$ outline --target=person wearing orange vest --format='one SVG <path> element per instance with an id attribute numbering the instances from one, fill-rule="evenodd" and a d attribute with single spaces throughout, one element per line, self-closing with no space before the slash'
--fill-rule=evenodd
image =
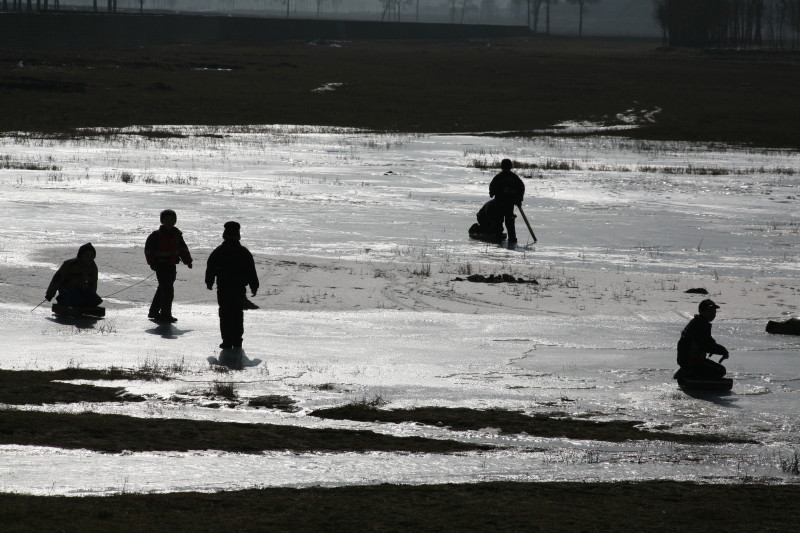
<path id="1" fill-rule="evenodd" d="M 149 310 L 148 317 L 159 322 L 173 323 L 178 320 L 172 316 L 172 305 L 174 297 L 174 286 L 177 270 L 176 265 L 182 261 L 188 268 L 192 269 L 192 257 L 179 229 L 175 227 L 177 216 L 174 210 L 168 209 L 161 212 L 160 217 L 161 225 L 159 229 L 151 233 L 145 243 L 145 257 L 150 268 L 155 271 L 158 282 L 158 287 Z"/>

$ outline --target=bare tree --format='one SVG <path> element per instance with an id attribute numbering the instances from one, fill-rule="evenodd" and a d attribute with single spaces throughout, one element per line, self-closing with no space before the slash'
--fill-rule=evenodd
<path id="1" fill-rule="evenodd" d="M 579 37 L 582 37 L 583 22 L 584 15 L 587 10 L 587 5 L 590 4 L 597 3 L 601 0 L 568 0 L 569 3 L 573 4 L 578 5 L 579 9 L 579 31 L 578 33 Z"/>

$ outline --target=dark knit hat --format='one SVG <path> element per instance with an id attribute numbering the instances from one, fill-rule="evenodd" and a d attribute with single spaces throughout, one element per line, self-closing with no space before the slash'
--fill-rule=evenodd
<path id="1" fill-rule="evenodd" d="M 233 221 L 229 221 L 224 224 L 223 240 L 240 240 L 240 223 Z"/>

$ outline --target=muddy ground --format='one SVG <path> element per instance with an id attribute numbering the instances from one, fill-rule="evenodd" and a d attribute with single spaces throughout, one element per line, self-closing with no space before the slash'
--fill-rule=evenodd
<path id="1" fill-rule="evenodd" d="M 643 113 L 658 110 L 654 122 L 630 134 L 657 139 L 749 143 L 764 146 L 800 146 L 796 132 L 800 109 L 796 104 L 796 88 L 800 82 L 800 56 L 792 53 L 665 50 L 657 42 L 523 38 L 504 40 L 339 42 L 324 47 L 293 41 L 261 46 L 227 44 L 208 46 L 170 46 L 108 51 L 48 52 L 0 49 L 0 131 L 66 132 L 74 128 L 162 124 L 298 124 L 348 126 L 408 132 L 446 132 L 527 131 L 550 127 L 560 122 L 589 120 L 617 123 L 616 115 L 632 109 Z"/>

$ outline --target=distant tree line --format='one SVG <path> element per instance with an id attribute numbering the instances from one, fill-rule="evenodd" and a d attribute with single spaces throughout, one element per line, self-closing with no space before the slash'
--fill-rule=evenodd
<path id="1" fill-rule="evenodd" d="M 287 17 L 328 16 L 347 18 L 347 14 L 355 18 L 372 18 L 376 14 L 383 21 L 447 21 L 454 24 L 462 24 L 466 22 L 513 24 L 526 25 L 535 32 L 550 33 L 551 7 L 555 5 L 572 5 L 576 6 L 576 23 L 578 35 L 582 35 L 584 18 L 590 4 L 596 4 L 602 0 L 62 0 L 0 0 L 0 11 L 9 11 L 33 13 L 61 10 L 111 13 L 124 12 L 180 12 L 231 13 L 236 12 L 248 15 L 283 16 Z"/>
<path id="2" fill-rule="evenodd" d="M 671 46 L 700 47 L 724 47 L 747 48 L 753 47 L 794 48 L 800 47 L 800 0 L 654 0 L 654 16 L 661 28 L 664 41 Z"/>

